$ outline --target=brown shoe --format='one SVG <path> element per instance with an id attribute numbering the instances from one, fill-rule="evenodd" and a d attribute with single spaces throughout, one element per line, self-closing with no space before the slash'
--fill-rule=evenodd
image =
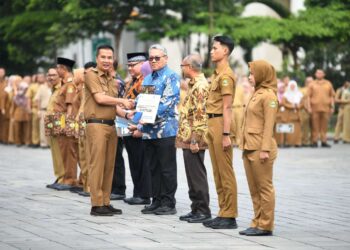
<path id="1" fill-rule="evenodd" d="M 105 206 L 95 206 L 91 208 L 91 210 L 90 215 L 95 216 L 113 216 L 113 213 Z"/>

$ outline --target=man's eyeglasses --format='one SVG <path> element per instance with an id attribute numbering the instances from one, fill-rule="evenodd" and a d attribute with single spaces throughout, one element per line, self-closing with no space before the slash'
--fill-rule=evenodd
<path id="1" fill-rule="evenodd" d="M 166 56 L 165 55 L 161 56 L 149 57 L 148 61 L 149 60 L 151 62 L 153 62 L 155 59 L 156 62 L 160 61 L 161 58 Z"/>
<path id="2" fill-rule="evenodd" d="M 189 65 L 191 64 L 181 64 L 180 67 L 190 66 Z"/>

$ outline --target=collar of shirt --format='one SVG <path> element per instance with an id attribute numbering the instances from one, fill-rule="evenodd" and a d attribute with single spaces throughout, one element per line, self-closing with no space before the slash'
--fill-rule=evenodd
<path id="1" fill-rule="evenodd" d="M 98 68 L 97 67 L 98 75 L 98 76 L 103 77 L 103 76 L 107 78 L 108 79 L 112 78 L 109 73 L 107 73 L 103 71 Z"/>
<path id="2" fill-rule="evenodd" d="M 230 67 L 228 63 L 223 63 L 225 64 L 221 64 L 217 66 L 214 72 L 217 76 L 219 74 L 221 73 L 226 70 L 226 69 Z"/>
<path id="3" fill-rule="evenodd" d="M 190 80 L 189 85 L 193 85 L 204 78 L 205 78 L 204 74 L 202 73 L 198 74 L 197 76 Z"/>
<path id="4" fill-rule="evenodd" d="M 161 76 L 167 71 L 168 67 L 166 64 L 163 68 L 157 71 L 152 72 L 152 78 L 160 77 Z"/>

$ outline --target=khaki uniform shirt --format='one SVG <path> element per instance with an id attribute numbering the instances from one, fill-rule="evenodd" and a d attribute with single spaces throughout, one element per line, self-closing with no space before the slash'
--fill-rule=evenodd
<path id="1" fill-rule="evenodd" d="M 55 100 L 57 97 L 60 91 L 59 91 L 61 87 L 61 83 L 60 83 L 56 85 L 52 88 L 52 95 L 50 97 L 47 108 L 47 114 L 51 114 L 51 116 L 54 112 Z"/>
<path id="2" fill-rule="evenodd" d="M 68 104 L 73 104 L 73 101 L 76 94 L 76 86 L 75 86 L 73 77 L 68 77 L 67 79 L 63 79 L 62 81 L 62 85 L 57 96 L 54 101 L 54 112 L 67 112 L 67 108 Z"/>
<path id="3" fill-rule="evenodd" d="M 277 110 L 278 110 L 278 102 L 276 94 L 270 89 L 265 88 L 261 88 L 256 91 L 248 103 L 245 113 L 243 125 L 243 136 L 241 148 L 245 150 L 251 150 L 270 151 L 275 150 L 277 146 L 274 138 L 273 137 L 274 128 Z"/>
<path id="4" fill-rule="evenodd" d="M 40 85 L 36 94 L 34 98 L 35 103 L 36 102 L 39 102 L 39 107 L 37 107 L 41 110 L 46 110 L 47 108 L 48 103 L 51 95 L 51 89 L 48 85 L 48 84 L 45 83 Z"/>
<path id="5" fill-rule="evenodd" d="M 116 97 L 118 93 L 116 84 L 111 76 L 107 75 L 102 71 L 96 68 L 91 70 L 85 74 L 85 96 L 84 115 L 85 119 L 89 119 L 93 118 L 114 120 L 116 116 L 116 107 L 108 105 L 101 105 L 96 102 L 93 95 L 97 93 L 103 93 L 107 95 L 112 97 Z"/>
<path id="6" fill-rule="evenodd" d="M 217 68 L 211 78 L 211 83 L 209 89 L 209 95 L 206 106 L 207 113 L 212 114 L 223 114 L 223 95 L 231 95 L 234 102 L 235 90 L 235 76 L 232 70 L 228 64 L 221 67 L 222 68 Z"/>
<path id="7" fill-rule="evenodd" d="M 332 100 L 335 94 L 334 91 L 332 84 L 327 80 L 314 80 L 310 85 L 308 91 L 308 93 L 310 100 L 312 111 L 313 112 L 330 112 L 331 107 L 332 103 Z"/>
<path id="8" fill-rule="evenodd" d="M 205 136 L 208 130 L 206 110 L 205 107 L 206 103 L 209 93 L 209 86 L 204 74 L 200 74 L 189 82 L 187 94 L 184 100 L 182 108 L 180 111 L 179 127 L 177 136 L 176 141 L 176 147 L 183 148 L 189 148 L 191 139 L 193 139 L 197 141 L 200 149 L 204 149 L 208 147 L 205 140 Z"/>
<path id="9" fill-rule="evenodd" d="M 35 100 L 36 93 L 37 93 L 40 86 L 40 84 L 38 83 L 31 83 L 28 88 L 26 93 L 26 97 L 27 97 L 31 104 L 31 108 L 33 109 L 37 109 L 38 107 L 38 106 Z"/>

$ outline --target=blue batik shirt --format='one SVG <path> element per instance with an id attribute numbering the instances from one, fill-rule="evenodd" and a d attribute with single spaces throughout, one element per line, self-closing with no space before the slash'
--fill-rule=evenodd
<path id="1" fill-rule="evenodd" d="M 142 84 L 142 89 L 141 93 L 157 94 L 161 96 L 157 114 L 156 120 L 154 124 L 146 124 L 140 127 L 139 127 L 143 135 L 143 139 L 158 139 L 163 138 L 172 137 L 176 136 L 178 127 L 177 113 L 176 108 L 180 98 L 180 79 L 178 74 L 177 74 L 167 66 L 146 76 Z"/>

